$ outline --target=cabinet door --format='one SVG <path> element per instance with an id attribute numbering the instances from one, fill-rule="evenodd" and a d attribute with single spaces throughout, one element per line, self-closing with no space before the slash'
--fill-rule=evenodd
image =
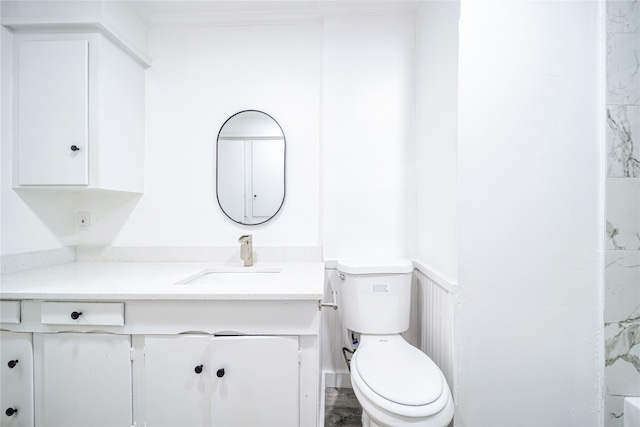
<path id="1" fill-rule="evenodd" d="M 17 44 L 17 103 L 18 179 L 20 185 L 88 185 L 88 40 L 45 40 L 43 41 L 25 41 Z"/>
<path id="2" fill-rule="evenodd" d="M 147 427 L 158 426 L 168 427 L 175 426 L 211 426 L 211 375 L 210 352 L 211 335 L 179 335 L 177 336 L 145 336 L 144 364 L 145 388 L 145 409 Z"/>
<path id="3" fill-rule="evenodd" d="M 0 425 L 8 427 L 25 427 L 34 425 L 33 404 L 33 355 L 31 333 L 15 333 L 2 331 L 0 335 L 0 417 Z"/>
<path id="4" fill-rule="evenodd" d="M 214 426 L 290 426 L 299 425 L 299 347 L 297 337 L 233 336 L 235 337 L 215 337 L 212 342 L 212 368 L 213 372 L 212 419 Z"/>
<path id="5" fill-rule="evenodd" d="M 132 425 L 131 345 L 130 336 L 92 333 L 60 333 L 58 334 L 34 334 L 36 407 L 36 421 L 38 425 L 47 426 L 108 427 Z"/>

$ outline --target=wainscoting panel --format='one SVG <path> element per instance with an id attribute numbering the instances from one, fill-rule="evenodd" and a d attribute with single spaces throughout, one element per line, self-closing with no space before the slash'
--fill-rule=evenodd
<path id="1" fill-rule="evenodd" d="M 416 263 L 415 277 L 417 281 L 418 305 L 420 331 L 419 348 L 427 354 L 443 371 L 455 399 L 455 363 L 456 359 L 455 348 L 455 312 L 456 286 L 432 273 L 425 267 Z"/>

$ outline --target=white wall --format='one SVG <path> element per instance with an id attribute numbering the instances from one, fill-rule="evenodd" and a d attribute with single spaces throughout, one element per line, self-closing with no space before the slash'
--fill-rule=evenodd
<path id="1" fill-rule="evenodd" d="M 2 142 L 5 140 L 5 124 L 10 122 L 6 121 L 4 113 L 9 106 L 4 100 L 6 96 L 2 94 L 6 94 L 5 79 L 8 69 L 6 69 L 3 52 L 4 45 L 7 38 L 7 34 L 3 28 L 0 28 L 0 196 L 2 195 L 3 187 L 2 183 L 4 178 L 2 172 L 4 168 L 3 160 L 4 156 L 4 151 Z M 0 197 L 0 256 L 3 255 L 1 241 L 3 224 L 2 223 L 2 197 Z M 0 7 L 0 21 L 2 18 L 2 11 Z"/>
<path id="2" fill-rule="evenodd" d="M 457 255 L 457 171 L 458 105 L 458 35 L 459 1 L 432 1 L 418 3 L 416 14 L 416 37 L 417 41 L 416 58 L 416 159 L 417 203 L 417 260 L 452 283 L 456 283 L 458 274 Z"/>
<path id="3" fill-rule="evenodd" d="M 323 239 L 325 260 L 348 257 L 403 257 L 411 259 L 415 256 L 415 228 L 416 224 L 414 146 L 414 22 L 412 16 L 400 14 L 396 16 L 342 17 L 326 18 L 324 27 L 322 100 L 323 108 Z"/>
<path id="4" fill-rule="evenodd" d="M 92 212 L 92 232 L 78 234 L 78 243 L 121 246 L 233 246 L 240 232 L 252 231 L 256 246 L 325 246 L 325 259 L 349 256 L 383 256 L 414 257 L 415 193 L 413 158 L 413 66 L 414 44 L 413 17 L 405 13 L 388 16 L 348 17 L 332 16 L 323 24 L 228 26 L 153 26 L 149 42 L 153 64 L 147 75 L 147 131 L 145 193 L 139 200 L 131 196 L 92 194 L 80 196 L 79 209 Z M 230 222 L 219 209 L 215 197 L 215 139 L 219 128 L 229 115 L 247 108 L 263 110 L 278 120 L 287 137 L 287 200 L 277 218 L 259 227 L 242 227 Z M 320 145 L 322 149 L 322 173 L 320 162 Z"/>
<path id="5" fill-rule="evenodd" d="M 325 257 L 362 256 L 395 256 L 411 258 L 415 257 L 415 181 L 413 132 L 414 38 L 413 16 L 401 12 L 361 18 L 336 11 L 323 24 L 320 20 L 295 24 L 271 25 L 194 25 L 162 24 L 152 26 L 148 46 L 152 65 L 146 76 L 146 103 L 145 194 L 87 193 L 77 194 L 23 192 L 27 205 L 7 185 L 3 185 L 4 224 L 17 224 L 3 236 L 3 253 L 54 248 L 67 245 L 153 246 L 234 246 L 239 234 L 253 232 L 257 246 L 325 246 Z M 218 207 L 215 195 L 215 141 L 219 128 L 229 116 L 243 109 L 265 110 L 279 121 L 287 137 L 287 184 L 285 205 L 275 219 L 258 227 L 243 227 L 229 221 Z M 91 231 L 75 232 L 76 211 L 91 212 Z M 9 177 L 9 155 L 3 157 L 3 174 Z M 10 148 L 3 140 L 3 151 Z"/>
<path id="6" fill-rule="evenodd" d="M 601 14 L 599 2 L 496 2 L 464 0 L 461 4 L 458 172 L 459 215 L 458 378 L 458 426 L 594 426 L 602 423 L 602 336 L 600 272 L 603 246 L 602 163 L 603 150 L 602 41 L 599 25 Z"/>
<path id="7" fill-rule="evenodd" d="M 320 23 L 273 25 L 198 26 L 192 25 L 161 25 L 152 27 L 149 40 L 149 54 L 153 62 L 146 75 L 146 144 L 145 191 L 143 196 L 88 194 L 80 196 L 79 209 L 92 212 L 92 230 L 78 235 L 78 244 L 125 246 L 235 246 L 239 235 L 252 232 L 255 246 L 320 246 L 319 153 L 320 149 L 320 52 L 322 29 Z M 265 225 L 253 227 L 241 226 L 230 221 L 218 207 L 215 191 L 215 150 L 218 131 L 229 116 L 247 108 L 265 111 L 277 120 L 285 133 L 287 156 L 286 201 L 280 213 Z"/>

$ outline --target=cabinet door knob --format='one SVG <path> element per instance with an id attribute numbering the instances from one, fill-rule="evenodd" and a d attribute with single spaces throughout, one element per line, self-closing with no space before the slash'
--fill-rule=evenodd
<path id="1" fill-rule="evenodd" d="M 14 368 L 18 362 L 17 358 L 16 360 L 10 360 L 8 363 L 8 367 L 10 368 Z"/>
<path id="2" fill-rule="evenodd" d="M 70 150 L 76 152 L 74 151 L 79 151 L 80 149 L 79 147 L 75 145 L 71 145 Z"/>
<path id="3" fill-rule="evenodd" d="M 5 412 L 5 413 L 7 416 L 11 416 L 18 412 L 19 411 L 15 408 L 8 408 Z"/>
<path id="4" fill-rule="evenodd" d="M 82 312 L 77 312 L 75 311 L 71 313 L 71 318 L 75 320 L 77 320 L 82 314 Z"/>
<path id="5" fill-rule="evenodd" d="M 198 374 L 202 373 L 203 369 L 203 365 L 200 365 L 196 366 L 194 370 L 196 374 Z"/>
<path id="6" fill-rule="evenodd" d="M 223 368 L 217 370 L 216 374 L 218 378 L 222 378 L 225 374 L 225 369 Z"/>

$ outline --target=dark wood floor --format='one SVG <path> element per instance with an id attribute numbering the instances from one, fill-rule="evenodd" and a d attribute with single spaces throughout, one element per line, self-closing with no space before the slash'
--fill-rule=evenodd
<path id="1" fill-rule="evenodd" d="M 346 427 L 361 427 L 361 419 L 362 409 L 357 399 L 354 394 L 352 389 L 348 388 L 325 388 L 325 427 L 339 426 Z"/>

